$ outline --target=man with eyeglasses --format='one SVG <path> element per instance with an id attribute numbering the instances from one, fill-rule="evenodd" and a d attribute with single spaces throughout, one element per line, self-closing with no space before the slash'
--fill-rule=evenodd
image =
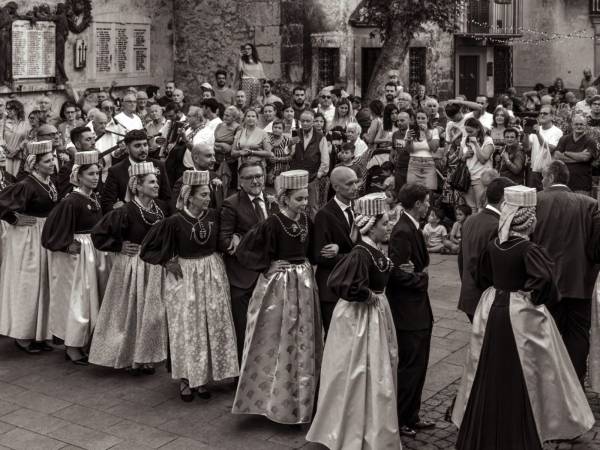
<path id="1" fill-rule="evenodd" d="M 593 127 L 600 127 L 600 95 L 595 95 L 591 100 L 591 106 L 590 113 L 587 117 L 587 122 L 588 126 Z"/>
<path id="2" fill-rule="evenodd" d="M 219 237 L 219 248 L 224 254 L 224 261 L 226 266 L 230 287 L 232 311 L 237 340 L 238 357 L 241 362 L 245 338 L 247 310 L 259 273 L 239 263 L 236 256 L 236 250 L 243 236 L 253 227 L 277 211 L 276 203 L 269 200 L 264 192 L 264 186 L 265 180 L 263 166 L 258 162 L 247 162 L 240 165 L 238 172 L 240 191 L 227 198 L 222 204 Z"/>
<path id="3" fill-rule="evenodd" d="M 294 110 L 294 120 L 299 121 L 301 114 L 305 111 L 310 108 L 309 104 L 306 101 L 306 91 L 304 87 L 300 86 L 295 86 L 292 92 L 293 101 L 292 102 L 292 107 Z"/>
<path id="4" fill-rule="evenodd" d="M 326 120 L 326 131 L 330 130 L 332 126 L 335 113 L 335 106 L 333 105 L 332 98 L 331 89 L 323 89 L 320 93 L 319 98 L 319 102 L 318 106 L 315 110 L 316 113 L 322 113 Z"/>
<path id="5" fill-rule="evenodd" d="M 576 114 L 572 119 L 572 133 L 561 137 L 556 147 L 553 155 L 555 160 L 563 161 L 569 170 L 570 176 L 567 185 L 574 192 L 591 196 L 592 186 L 592 163 L 598 156 L 599 151 L 597 142 L 588 135 L 586 130 L 587 122 L 586 117 L 580 114 Z"/>
<path id="6" fill-rule="evenodd" d="M 534 187 L 538 190 L 542 190 L 542 174 L 544 167 L 544 160 L 548 160 L 545 148 L 547 148 L 551 155 L 555 150 L 558 143 L 563 134 L 562 130 L 553 124 L 553 108 L 549 105 L 545 105 L 540 108 L 539 115 L 537 121 L 538 123 L 533 126 L 533 132 L 528 136 L 530 152 L 530 170 L 527 177 L 527 186 Z"/>
<path id="7" fill-rule="evenodd" d="M 113 137 L 113 145 L 117 145 L 129 131 L 136 130 L 144 130 L 144 125 L 140 117 L 136 114 L 137 106 L 137 99 L 136 94 L 128 93 L 123 98 L 121 112 L 114 116 L 113 120 L 106 126 L 106 132 L 111 133 Z"/>

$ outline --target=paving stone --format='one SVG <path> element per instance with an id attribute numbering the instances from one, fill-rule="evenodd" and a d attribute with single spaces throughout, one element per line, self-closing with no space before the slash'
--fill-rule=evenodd
<path id="1" fill-rule="evenodd" d="M 8 432 L 0 435 L 0 444 L 12 449 L 19 450 L 57 450 L 65 446 L 65 443 L 21 428 L 16 428 Z"/>
<path id="2" fill-rule="evenodd" d="M 178 395 L 176 388 L 165 392 L 154 389 L 147 389 L 135 386 L 129 386 L 119 390 L 115 390 L 111 394 L 118 398 L 142 405 L 153 407 L 173 398 Z"/>
<path id="3" fill-rule="evenodd" d="M 2 400 L 0 400 L 0 417 L 11 412 L 16 410 L 19 409 L 19 406 L 12 403 L 8 401 Z"/>
<path id="4" fill-rule="evenodd" d="M 149 447 L 139 443 L 131 441 L 124 441 L 110 448 L 110 450 L 152 450 L 152 447 Z"/>
<path id="5" fill-rule="evenodd" d="M 106 431 L 109 433 L 119 437 L 133 441 L 152 448 L 158 448 L 176 439 L 176 435 L 165 431 L 130 421 L 124 420 L 110 427 Z"/>
<path id="6" fill-rule="evenodd" d="M 22 408 L 3 416 L 0 420 L 7 423 L 41 434 L 47 434 L 68 424 L 66 421 L 40 412 L 28 409 Z"/>
<path id="7" fill-rule="evenodd" d="M 105 433 L 75 424 L 69 424 L 48 434 L 50 436 L 67 443 L 81 447 L 88 450 L 104 450 L 108 449 L 122 441 L 122 439 Z"/>
<path id="8" fill-rule="evenodd" d="M 450 329 L 439 326 L 435 326 L 432 332 L 432 336 L 443 338 L 445 337 L 453 331 L 455 330 Z"/>
<path id="9" fill-rule="evenodd" d="M 180 437 L 162 447 L 161 446 L 161 450 L 205 450 L 210 448 L 205 444 L 188 438 L 184 438 Z"/>
<path id="10" fill-rule="evenodd" d="M 6 399 L 10 400 L 11 398 L 27 391 L 24 388 L 11 383 L 8 383 L 0 381 L 0 399 Z"/>
<path id="11" fill-rule="evenodd" d="M 55 413 L 53 415 L 66 421 L 83 426 L 101 431 L 103 431 L 107 428 L 120 422 L 124 419 L 107 413 L 102 411 L 78 405 L 72 405 Z"/>
<path id="12" fill-rule="evenodd" d="M 26 391 L 11 397 L 10 401 L 20 406 L 44 413 L 52 413 L 71 405 L 71 403 L 39 393 L 31 391 Z"/>
<path id="13" fill-rule="evenodd" d="M 1 421 L 0 422 L 0 434 L 6 433 L 7 432 L 15 428 L 15 426 L 5 422 Z"/>

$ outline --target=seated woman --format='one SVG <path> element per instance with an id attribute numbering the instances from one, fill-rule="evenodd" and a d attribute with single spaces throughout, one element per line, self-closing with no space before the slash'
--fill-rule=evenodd
<path id="1" fill-rule="evenodd" d="M 356 231 L 360 229 L 361 239 L 347 256 L 337 263 L 328 280 L 328 285 L 340 299 L 337 303 L 329 330 L 324 353 L 317 411 L 306 440 L 321 443 L 331 449 L 360 450 L 367 448 L 374 449 L 401 449 L 396 401 L 396 372 L 398 361 L 397 339 L 389 304 L 384 292 L 392 265 L 381 247 L 389 238 L 391 227 L 388 219 L 385 194 L 373 193 L 358 199 L 355 203 L 356 218 L 353 238 L 357 238 Z"/>
<path id="2" fill-rule="evenodd" d="M 452 421 L 460 428 L 456 448 L 460 450 L 541 450 L 545 441 L 574 439 L 593 427 L 595 420 L 556 325 L 545 305 L 558 301 L 558 291 L 554 281 L 553 264 L 545 250 L 529 240 L 536 223 L 536 189 L 522 186 L 512 186 L 504 189 L 506 205 L 502 209 L 498 238 L 489 243 L 481 257 L 476 277 L 481 289 L 488 288 L 482 295 L 473 320 L 473 334 L 461 383 L 452 415 Z"/>

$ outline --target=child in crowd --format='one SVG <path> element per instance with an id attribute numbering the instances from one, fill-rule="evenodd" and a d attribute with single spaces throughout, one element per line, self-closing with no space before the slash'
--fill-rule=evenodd
<path id="1" fill-rule="evenodd" d="M 455 209 L 455 214 L 456 220 L 448 237 L 444 241 L 444 248 L 442 249 L 442 253 L 449 254 L 458 254 L 462 237 L 462 227 L 465 221 L 472 213 L 472 209 L 467 205 L 458 205 Z"/>
<path id="2" fill-rule="evenodd" d="M 381 191 L 386 192 L 390 189 L 395 190 L 394 167 L 393 163 L 389 161 L 384 161 L 380 167 L 381 171 L 381 175 L 380 177 L 383 181 L 380 183 L 373 182 L 371 186 L 375 187 Z"/>
<path id="3" fill-rule="evenodd" d="M 362 165 L 357 163 L 354 157 L 355 153 L 355 145 L 349 142 L 342 144 L 337 154 L 337 162 L 336 166 L 345 166 L 353 169 L 357 176 L 358 180 L 362 180 L 365 174 L 365 170 Z"/>
<path id="4" fill-rule="evenodd" d="M 394 189 L 386 189 L 385 193 L 386 195 L 386 202 L 389 208 L 388 215 L 390 229 L 393 228 L 398 221 L 404 210 L 401 204 L 398 202 L 397 195 L 398 192 Z"/>
<path id="5" fill-rule="evenodd" d="M 423 231 L 428 251 L 431 253 L 440 253 L 444 247 L 444 241 L 447 235 L 447 231 L 445 227 L 441 225 L 442 215 L 441 211 L 437 209 L 431 209 L 431 210 L 428 216 L 428 222 L 424 227 Z"/>

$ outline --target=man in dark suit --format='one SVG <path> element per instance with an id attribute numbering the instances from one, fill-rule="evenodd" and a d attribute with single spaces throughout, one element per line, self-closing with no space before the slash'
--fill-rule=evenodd
<path id="1" fill-rule="evenodd" d="M 238 173 L 241 190 L 224 201 L 221 211 L 221 220 L 219 236 L 219 248 L 224 254 L 224 259 L 229 280 L 233 319 L 237 337 L 238 355 L 241 362 L 245 337 L 247 310 L 259 273 L 240 264 L 235 255 L 239 243 L 244 235 L 253 227 L 263 221 L 271 214 L 277 210 L 276 204 L 270 204 L 263 191 L 264 185 L 264 172 L 262 166 L 257 162 L 241 164 Z"/>
<path id="2" fill-rule="evenodd" d="M 599 214 L 597 201 L 585 195 L 573 193 L 567 186 L 569 179 L 569 171 L 565 163 L 557 160 L 552 162 L 542 174 L 544 190 L 538 194 L 536 215 L 537 223 L 531 240 L 543 247 L 553 259 L 555 264 L 555 277 L 561 297 L 561 302 L 549 306 L 578 376 L 582 384 L 586 374 L 590 340 L 591 312 L 591 300 L 598 270 L 591 258 L 590 250 L 593 246 L 594 226 L 598 224 Z"/>
<path id="3" fill-rule="evenodd" d="M 101 197 L 101 206 L 104 213 L 107 213 L 118 207 L 122 206 L 124 202 L 129 200 L 127 197 L 127 187 L 129 180 L 129 175 L 128 170 L 131 164 L 146 162 L 151 162 L 160 170 L 159 179 L 160 188 L 159 195 L 159 199 L 169 203 L 171 198 L 171 190 L 166 173 L 164 163 L 157 160 L 148 159 L 148 138 L 145 130 L 132 130 L 125 135 L 124 142 L 127 149 L 128 157 L 117 164 L 110 167 L 108 173 Z"/>
<path id="4" fill-rule="evenodd" d="M 480 255 L 487 246 L 489 242 L 497 236 L 498 230 L 501 206 L 504 198 L 504 188 L 516 184 L 509 179 L 504 177 L 498 177 L 491 181 L 486 190 L 487 203 L 484 209 L 468 218 L 465 222 L 462 229 L 462 238 L 459 250 L 458 265 L 461 282 L 461 287 L 458 308 L 466 314 L 471 323 L 483 290 L 477 286 L 475 278 Z"/>
<path id="5" fill-rule="evenodd" d="M 335 265 L 347 254 L 351 251 L 354 244 L 350 236 L 354 218 L 351 203 L 356 197 L 358 193 L 358 179 L 356 174 L 351 168 L 340 166 L 331 171 L 330 180 L 332 187 L 336 193 L 334 197 L 322 208 L 316 213 L 314 225 L 313 257 L 317 267 L 315 276 L 319 292 L 322 320 L 326 332 L 327 332 L 338 297 L 328 288 L 327 283 L 328 278 Z"/>
<path id="6" fill-rule="evenodd" d="M 202 171 L 209 171 L 211 198 L 209 208 L 220 209 L 223 202 L 223 186 L 221 180 L 213 169 L 216 162 L 214 149 L 206 143 L 200 143 L 193 146 L 191 150 L 191 155 L 195 170 Z M 175 205 L 183 184 L 183 175 L 174 184 L 172 194 L 172 209 L 175 210 Z"/>
<path id="7" fill-rule="evenodd" d="M 432 428 L 436 423 L 420 420 L 419 415 L 421 397 L 426 375 L 429 356 L 433 317 L 428 294 L 428 274 L 429 256 L 422 231 L 419 228 L 419 222 L 425 218 L 429 209 L 429 192 L 425 187 L 414 184 L 404 184 L 399 193 L 399 200 L 405 209 L 404 213 L 394 227 L 389 241 L 389 254 L 394 266 L 386 290 L 397 334 L 399 356 L 397 402 L 400 433 L 404 435 L 414 437 L 418 429 Z"/>

